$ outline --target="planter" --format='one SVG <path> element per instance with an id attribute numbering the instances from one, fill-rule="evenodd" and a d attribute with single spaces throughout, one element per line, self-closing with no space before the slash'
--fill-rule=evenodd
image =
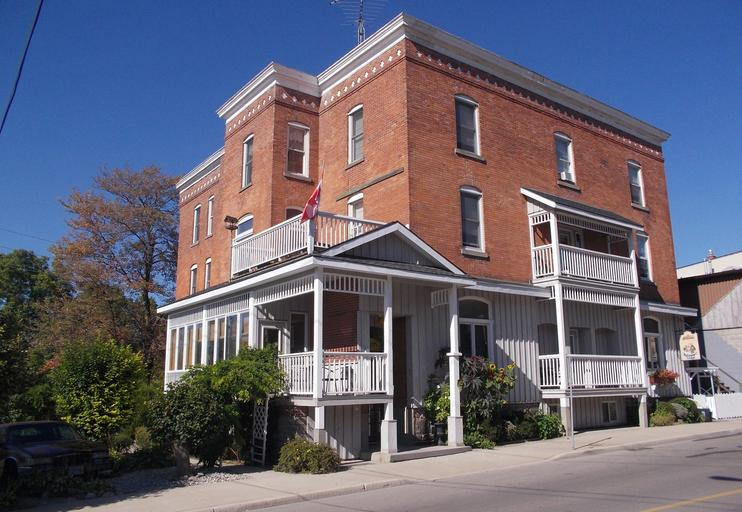
<path id="1" fill-rule="evenodd" d="M 434 433 L 434 444 L 441 446 L 446 445 L 446 435 L 447 423 L 433 423 Z"/>

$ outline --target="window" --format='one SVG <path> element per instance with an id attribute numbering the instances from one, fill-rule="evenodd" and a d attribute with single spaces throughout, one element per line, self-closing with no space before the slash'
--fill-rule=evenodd
<path id="1" fill-rule="evenodd" d="M 463 247 L 482 251 L 484 249 L 482 224 L 481 220 L 482 216 L 482 194 L 478 190 L 468 187 L 460 188 L 461 210 L 462 241 Z"/>
<path id="2" fill-rule="evenodd" d="M 299 124 L 289 123 L 288 140 L 287 173 L 299 175 L 308 176 L 309 131 L 308 127 Z"/>
<path id="3" fill-rule="evenodd" d="M 308 323 L 308 317 L 307 313 L 301 312 L 290 312 L 290 351 L 293 353 L 304 352 L 309 350 L 309 345 L 307 341 Z"/>
<path id="4" fill-rule="evenodd" d="M 652 370 L 660 368 L 659 354 L 660 350 L 660 341 L 659 322 L 652 318 L 646 318 L 643 320 L 644 340 L 644 345 L 646 358 L 647 368 Z"/>
<path id="5" fill-rule="evenodd" d="M 473 100 L 465 96 L 456 96 L 456 149 L 479 155 L 479 105 Z"/>
<path id="6" fill-rule="evenodd" d="M 253 160 L 253 142 L 254 138 L 252 134 L 245 139 L 243 145 L 243 162 L 242 183 L 242 188 L 248 187 L 252 182 Z"/>
<path id="7" fill-rule="evenodd" d="M 194 209 L 193 218 L 193 224 L 192 243 L 195 244 L 199 242 L 200 234 L 200 217 L 201 205 L 197 205 Z"/>
<path id="8" fill-rule="evenodd" d="M 212 236 L 213 232 L 214 207 L 214 196 L 210 196 L 208 200 L 207 211 L 207 237 Z"/>
<path id="9" fill-rule="evenodd" d="M 611 401 L 609 402 L 602 402 L 602 419 L 604 424 L 616 423 L 618 421 L 617 414 L 617 406 L 616 402 Z"/>
<path id="10" fill-rule="evenodd" d="M 211 258 L 207 258 L 205 262 L 204 273 L 204 289 L 208 288 L 210 287 L 211 273 L 211 266 L 212 262 Z"/>
<path id="11" fill-rule="evenodd" d="M 459 301 L 459 333 L 460 351 L 465 357 L 478 356 L 490 359 L 488 337 L 489 315 L 489 307 L 488 303 L 478 300 L 472 299 L 463 299 Z"/>
<path id="12" fill-rule="evenodd" d="M 455 96 L 455 103 L 457 149 L 479 155 L 478 110 L 478 104 L 473 100 L 464 96 Z"/>
<path id="13" fill-rule="evenodd" d="M 189 293 L 191 294 L 195 294 L 197 290 L 197 265 L 195 264 L 191 267 L 190 272 L 190 280 Z"/>
<path id="14" fill-rule="evenodd" d="M 363 115 L 363 105 L 358 105 L 348 113 L 348 163 L 351 164 L 359 161 L 364 158 L 363 149 L 363 138 L 364 134 Z"/>
<path id="15" fill-rule="evenodd" d="M 358 219 L 364 219 L 363 194 L 357 194 L 348 199 L 348 216 Z"/>
<path id="16" fill-rule="evenodd" d="M 286 220 L 293 218 L 302 214 L 303 209 L 290 207 L 286 209 Z"/>
<path id="17" fill-rule="evenodd" d="M 238 238 L 251 235 L 253 232 L 253 214 L 248 214 L 238 219 L 236 234 L 236 238 Z"/>
<path id="18" fill-rule="evenodd" d="M 555 133 L 554 135 L 556 155 L 556 159 L 558 176 L 560 180 L 574 183 L 575 181 L 573 159 L 572 140 L 567 135 L 560 133 Z"/>
<path id="19" fill-rule="evenodd" d="M 638 163 L 632 162 L 628 162 L 628 169 L 631 198 L 632 204 L 644 207 L 645 205 L 641 167 Z"/>
<path id="20" fill-rule="evenodd" d="M 566 245 L 583 248 L 582 231 L 579 229 L 562 227 L 558 229 L 558 233 L 559 241 L 560 245 Z"/>
<path id="21" fill-rule="evenodd" d="M 651 271 L 649 247 L 649 243 L 648 236 L 644 234 L 636 234 L 637 244 L 637 258 L 639 278 L 645 280 L 651 280 Z"/>

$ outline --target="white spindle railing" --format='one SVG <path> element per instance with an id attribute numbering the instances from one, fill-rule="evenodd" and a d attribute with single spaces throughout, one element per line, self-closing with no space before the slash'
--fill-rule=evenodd
<path id="1" fill-rule="evenodd" d="M 552 275 L 554 272 L 554 267 L 552 247 L 551 245 L 544 245 L 533 248 L 533 268 L 534 278 L 540 278 Z"/>
<path id="2" fill-rule="evenodd" d="M 643 387 L 643 369 L 641 357 L 633 356 L 593 355 L 574 354 L 566 356 L 570 372 L 570 381 L 573 388 Z M 547 355 L 539 357 L 541 388 L 559 388 L 561 383 L 558 355 Z"/>
<path id="3" fill-rule="evenodd" d="M 353 395 L 377 393 L 385 393 L 387 389 L 386 376 L 386 354 L 380 353 L 354 352 L 324 352 L 322 380 L 323 384 L 322 395 Z M 279 355 L 279 363 L 285 375 L 286 390 L 289 394 L 304 395 L 311 395 L 313 391 L 314 359 L 311 352 Z"/>
<path id="4" fill-rule="evenodd" d="M 233 275 L 308 249 L 310 242 L 310 222 L 301 223 L 299 215 L 258 233 L 233 241 L 231 271 Z M 327 248 L 341 243 L 377 228 L 384 223 L 331 214 L 326 212 L 319 212 L 313 221 L 315 232 L 314 243 L 315 247 Z"/>
<path id="5" fill-rule="evenodd" d="M 631 258 L 614 255 L 566 245 L 560 245 L 561 274 L 619 284 L 634 285 L 635 281 Z"/>

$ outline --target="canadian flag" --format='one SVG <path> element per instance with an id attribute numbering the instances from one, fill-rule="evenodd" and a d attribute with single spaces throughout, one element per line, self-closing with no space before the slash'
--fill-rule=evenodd
<path id="1" fill-rule="evenodd" d="M 310 196 L 308 200 L 303 209 L 300 221 L 301 224 L 308 220 L 315 218 L 319 210 L 322 183 L 323 177 L 321 177 L 316 188 Z"/>

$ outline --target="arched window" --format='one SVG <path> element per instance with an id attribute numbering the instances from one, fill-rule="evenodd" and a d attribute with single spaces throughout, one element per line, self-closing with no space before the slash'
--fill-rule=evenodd
<path id="1" fill-rule="evenodd" d="M 479 106 L 477 102 L 468 96 L 462 95 L 455 95 L 455 113 L 456 123 L 457 151 L 480 155 L 479 116 Z"/>
<path id="2" fill-rule="evenodd" d="M 243 189 L 252 184 L 253 164 L 253 147 L 254 135 L 250 134 L 243 142 L 243 168 L 241 185 Z"/>
<path id="3" fill-rule="evenodd" d="M 288 126 L 287 168 L 286 172 L 291 175 L 297 175 L 307 177 L 309 176 L 309 137 L 310 131 L 308 126 L 299 123 L 291 122 Z"/>
<path id="4" fill-rule="evenodd" d="M 287 220 L 302 214 L 303 209 L 302 208 L 294 207 L 290 207 L 286 208 L 286 220 Z"/>
<path id="5" fill-rule="evenodd" d="M 627 161 L 631 200 L 632 204 L 637 206 L 644 207 L 645 203 L 643 184 L 642 169 L 640 164 L 635 161 Z"/>
<path id="6" fill-rule="evenodd" d="M 363 144 L 364 134 L 364 129 L 363 104 L 356 106 L 348 112 L 348 164 L 352 164 L 361 160 L 364 158 Z"/>
<path id="7" fill-rule="evenodd" d="M 236 233 L 235 238 L 240 238 L 251 235 L 253 232 L 253 214 L 246 214 L 238 220 Z"/>
<path id="8" fill-rule="evenodd" d="M 189 294 L 195 294 L 197 290 L 197 271 L 198 267 L 197 264 L 193 264 L 190 270 L 190 275 Z"/>
<path id="9" fill-rule="evenodd" d="M 660 365 L 661 338 L 659 322 L 656 319 L 649 317 L 643 319 L 644 341 L 644 345 L 647 364 L 647 369 L 658 369 Z"/>
<path id="10" fill-rule="evenodd" d="M 489 348 L 490 307 L 488 302 L 477 298 L 464 298 L 459 301 L 459 333 L 460 351 L 465 357 L 476 356 L 480 356 L 488 359 L 492 359 Z"/>
<path id="11" fill-rule="evenodd" d="M 574 183 L 575 181 L 574 165 L 572 139 L 567 135 L 557 131 L 554 136 L 556 155 L 556 161 L 559 180 Z"/>

